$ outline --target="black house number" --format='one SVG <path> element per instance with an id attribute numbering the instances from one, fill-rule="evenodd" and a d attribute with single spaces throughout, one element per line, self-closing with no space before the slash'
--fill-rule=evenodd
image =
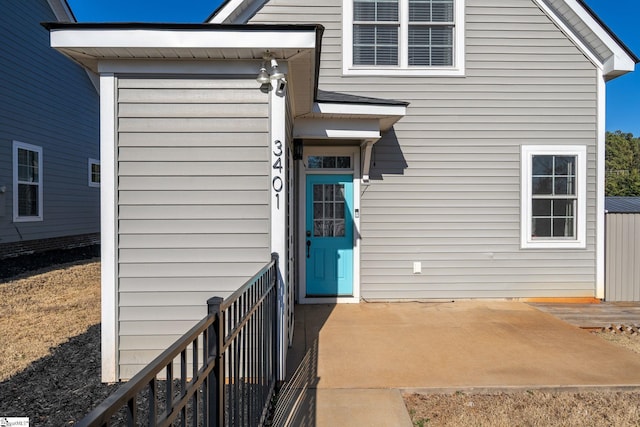
<path id="1" fill-rule="evenodd" d="M 282 177 L 283 165 L 282 161 L 283 151 L 283 145 L 281 141 L 275 139 L 274 144 L 273 154 L 275 157 L 275 161 L 272 166 L 275 171 L 272 181 L 272 189 L 274 193 L 276 205 L 276 209 L 280 210 L 280 194 L 284 187 L 284 182 Z"/>

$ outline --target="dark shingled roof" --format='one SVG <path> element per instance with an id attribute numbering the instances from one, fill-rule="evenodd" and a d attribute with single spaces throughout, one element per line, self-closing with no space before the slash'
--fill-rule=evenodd
<path id="1" fill-rule="evenodd" d="M 613 196 L 605 198 L 605 210 L 610 213 L 640 213 L 640 197 L 626 197 Z"/>
<path id="2" fill-rule="evenodd" d="M 316 98 L 316 102 L 333 103 L 360 104 L 381 105 L 385 105 L 406 106 L 410 104 L 408 102 L 395 100 L 374 98 L 335 92 L 326 91 L 318 89 Z"/>

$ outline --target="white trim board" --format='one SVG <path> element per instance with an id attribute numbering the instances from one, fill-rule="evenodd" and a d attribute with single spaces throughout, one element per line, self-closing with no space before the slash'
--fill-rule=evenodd
<path id="1" fill-rule="evenodd" d="M 87 48 L 91 49 L 138 48 L 172 48 L 176 49 L 223 48 L 261 49 L 275 47 L 282 49 L 291 48 L 314 48 L 316 44 L 316 30 L 289 30 L 285 31 L 273 30 L 253 31 L 243 30 L 227 30 L 197 29 L 187 30 L 142 28 L 138 29 L 108 28 L 72 28 L 68 29 L 51 29 L 51 47 L 59 49 Z"/>
<path id="2" fill-rule="evenodd" d="M 599 69 L 597 79 L 597 160 L 596 164 L 597 170 L 596 193 L 596 216 L 597 214 L 596 230 L 596 298 L 605 299 L 605 270 L 606 266 L 605 261 L 605 189 L 605 161 L 606 155 L 605 151 L 606 143 L 606 121 L 605 117 L 606 109 L 606 85 L 603 73 Z"/>
<path id="3" fill-rule="evenodd" d="M 612 77 L 635 70 L 635 62 L 626 52 L 607 32 L 576 0 L 564 0 L 565 3 L 607 47 L 614 54 L 610 58 L 603 63 L 594 54 L 581 40 L 571 27 L 564 23 L 544 0 L 533 0 L 536 4 L 552 21 L 580 50 L 595 66 L 604 71 L 604 76 L 612 75 Z"/>
<path id="4" fill-rule="evenodd" d="M 586 249 L 587 199 L 587 149 L 585 145 L 522 145 L 521 151 L 521 249 Z M 531 186 L 532 166 L 532 159 L 533 155 L 564 155 L 577 157 L 576 174 L 576 194 L 577 198 L 576 217 L 576 236 L 572 239 L 542 238 L 533 239 L 531 219 L 532 215 L 532 190 Z"/>
<path id="5" fill-rule="evenodd" d="M 119 380 L 118 363 L 118 342 L 117 313 L 118 307 L 117 260 L 116 189 L 116 109 L 116 100 L 117 80 L 114 75 L 104 74 L 100 76 L 100 147 L 101 169 L 101 285 L 101 338 L 102 382 L 114 382 Z"/>

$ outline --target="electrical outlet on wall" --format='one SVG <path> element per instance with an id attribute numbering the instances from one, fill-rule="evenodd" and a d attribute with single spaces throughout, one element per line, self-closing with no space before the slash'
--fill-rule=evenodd
<path id="1" fill-rule="evenodd" d="M 413 262 L 413 273 L 416 274 L 420 274 L 422 271 L 422 265 L 420 261 L 416 261 L 418 262 Z"/>

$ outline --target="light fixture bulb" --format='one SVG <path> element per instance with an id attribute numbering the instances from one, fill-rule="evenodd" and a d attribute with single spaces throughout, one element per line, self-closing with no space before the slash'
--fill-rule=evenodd
<path id="1" fill-rule="evenodd" d="M 270 82 L 270 77 L 266 70 L 265 64 L 263 63 L 257 76 L 256 81 L 261 84 L 266 84 Z"/>
<path id="2" fill-rule="evenodd" d="M 271 59 L 271 61 L 270 78 L 274 80 L 278 80 L 284 78 L 284 73 L 283 73 L 279 70 L 278 65 L 276 59 Z"/>

